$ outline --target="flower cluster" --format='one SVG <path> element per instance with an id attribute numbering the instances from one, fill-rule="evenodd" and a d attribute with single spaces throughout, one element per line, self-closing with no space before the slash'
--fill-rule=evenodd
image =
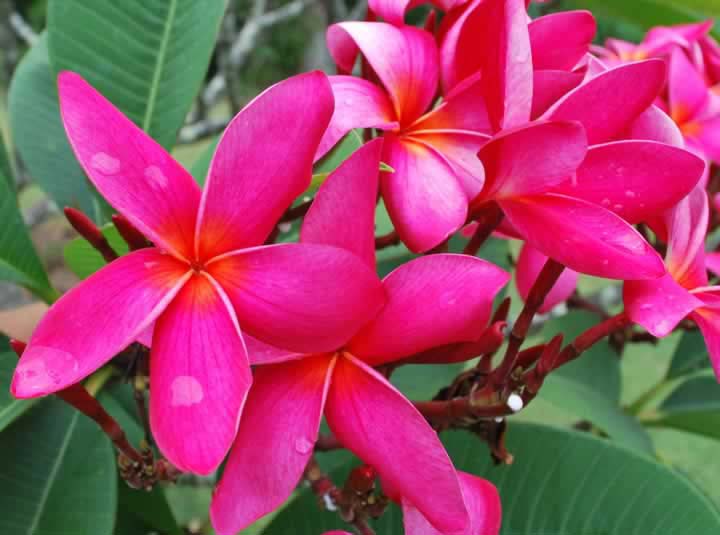
<path id="1" fill-rule="evenodd" d="M 577 345 L 562 353 L 556 339 L 537 350 L 519 351 L 533 315 L 569 299 L 580 273 L 624 282 L 625 311 L 613 326 L 631 321 L 662 337 L 688 316 L 701 328 L 720 374 L 720 287 L 709 286 L 704 248 L 709 216 L 707 193 L 711 164 L 720 162 L 720 103 L 714 89 L 720 78 L 720 47 L 707 36 L 709 24 L 655 29 L 640 46 L 614 40 L 590 53 L 596 23 L 588 11 L 565 12 L 529 20 L 525 0 L 439 0 L 437 8 L 446 11 L 439 26 L 433 11 L 423 29 L 403 23 L 409 0 L 371 0 L 368 21 L 336 23 L 327 30 L 327 44 L 340 74 L 306 73 L 273 85 L 245 107 L 222 133 L 202 190 L 185 169 L 77 74 L 64 71 L 58 80 L 62 120 L 74 152 L 96 189 L 152 244 L 118 258 L 63 296 L 38 325 L 15 371 L 11 390 L 19 398 L 48 395 L 76 384 L 134 342 L 150 347 L 150 424 L 160 452 L 179 469 L 200 474 L 212 473 L 229 456 L 211 505 L 212 522 L 220 535 L 232 535 L 277 508 L 290 496 L 311 462 L 323 416 L 335 440 L 378 474 L 384 495 L 402 506 L 407 534 L 489 535 L 500 531 L 500 501 L 495 487 L 478 477 L 456 471 L 432 425 L 439 411 L 458 409 L 463 417 L 490 418 L 513 413 L 534 397 L 545 375 L 583 350 Z M 516 268 L 517 286 L 527 305 L 513 327 L 504 359 L 494 369 L 486 358 L 481 381 L 454 399 L 412 404 L 388 381 L 393 368 L 407 362 L 444 363 L 493 354 L 502 342 L 507 308 L 492 306 L 511 275 L 475 254 L 492 232 L 523 243 Z M 273 244 L 277 222 L 310 184 L 313 165 L 355 129 L 363 129 L 366 142 L 323 181 L 303 219 L 298 243 Z M 376 274 L 375 213 L 381 196 L 399 240 L 418 256 L 381 279 Z M 445 253 L 448 239 L 464 230 L 473 236 L 463 254 Z"/>

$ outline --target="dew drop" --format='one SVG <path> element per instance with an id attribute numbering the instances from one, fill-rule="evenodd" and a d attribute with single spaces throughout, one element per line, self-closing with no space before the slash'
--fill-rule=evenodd
<path id="1" fill-rule="evenodd" d="M 353 100 L 349 98 L 348 98 L 344 100 L 344 104 L 348 106 L 351 106 L 353 104 Z"/>
<path id="2" fill-rule="evenodd" d="M 278 226 L 278 230 L 282 233 L 287 233 L 291 230 L 292 226 L 292 222 L 285 222 L 283 223 L 279 223 Z"/>
<path id="3" fill-rule="evenodd" d="M 295 440 L 295 450 L 301 454 L 305 454 L 309 452 L 313 447 L 313 443 L 306 438 L 302 437 Z"/>
<path id="4" fill-rule="evenodd" d="M 195 377 L 182 375 L 175 378 L 171 385 L 171 405 L 175 407 L 179 407 L 183 406 L 188 407 L 200 403 L 204 397 L 204 391 L 202 385 Z"/>
<path id="5" fill-rule="evenodd" d="M 670 324 L 668 320 L 663 319 L 658 322 L 656 326 L 656 331 L 658 332 L 662 332 L 668 330 Z"/>
<path id="6" fill-rule="evenodd" d="M 641 311 L 642 310 L 648 310 L 653 308 L 653 305 L 649 303 L 645 303 L 640 306 Z"/>
<path id="7" fill-rule="evenodd" d="M 602 205 L 607 207 L 611 205 L 611 203 L 610 199 L 606 198 L 603 198 L 601 202 Z"/>
<path id="8" fill-rule="evenodd" d="M 121 166 L 120 161 L 104 152 L 98 152 L 92 156 L 90 164 L 92 168 L 106 175 L 113 175 L 118 173 Z"/>
<path id="9" fill-rule="evenodd" d="M 46 346 L 35 346 L 25 352 L 23 359 L 17 367 L 16 371 L 17 377 L 23 391 L 29 393 L 46 393 L 57 388 L 61 383 L 63 378 L 77 373 L 79 366 L 78 360 L 66 351 Z"/>
<path id="10" fill-rule="evenodd" d="M 609 265 L 609 260 L 607 259 L 605 259 L 602 261 L 602 265 L 605 266 Z"/>
<path id="11" fill-rule="evenodd" d="M 636 197 L 636 193 L 634 191 L 628 190 L 626 191 L 625 192 L 625 196 L 628 198 L 634 198 Z"/>
<path id="12" fill-rule="evenodd" d="M 156 261 L 147 261 L 149 262 L 144 262 L 144 264 L 145 268 L 150 269 L 151 269 L 157 265 L 158 265 L 158 262 Z"/>
<path id="13" fill-rule="evenodd" d="M 166 188 L 168 184 L 168 180 L 160 168 L 156 166 L 150 166 L 145 169 L 144 175 L 150 182 L 151 186 L 157 186 L 161 188 Z"/>
<path id="14" fill-rule="evenodd" d="M 621 204 L 615 204 L 613 207 L 614 210 L 618 211 L 623 209 L 623 205 Z"/>

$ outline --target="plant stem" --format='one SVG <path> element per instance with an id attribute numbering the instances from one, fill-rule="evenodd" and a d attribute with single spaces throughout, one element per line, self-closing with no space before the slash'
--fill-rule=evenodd
<path id="1" fill-rule="evenodd" d="M 463 250 L 464 254 L 475 256 L 480 248 L 502 221 L 504 214 L 497 203 L 491 202 L 482 207 L 477 213 L 476 218 L 478 225 L 471 239 Z"/>
<path id="2" fill-rule="evenodd" d="M 400 241 L 399 237 L 395 229 L 387 234 L 380 236 L 375 237 L 375 249 L 377 250 L 386 248 L 391 246 L 398 245 Z"/>

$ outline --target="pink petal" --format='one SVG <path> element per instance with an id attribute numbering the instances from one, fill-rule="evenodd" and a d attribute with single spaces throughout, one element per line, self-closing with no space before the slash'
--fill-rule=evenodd
<path id="1" fill-rule="evenodd" d="M 690 129 L 685 128 L 684 133 L 686 139 L 688 148 L 694 151 L 696 147 L 700 154 L 716 163 L 720 162 L 720 115 L 716 115 L 690 124 Z"/>
<path id="2" fill-rule="evenodd" d="M 595 146 L 590 148 L 585 159 L 573 178 L 555 188 L 558 193 L 599 204 L 633 224 L 646 221 L 672 207 L 689 194 L 702 175 L 705 167 L 703 160 L 683 149 L 651 141 L 619 141 Z"/>
<path id="3" fill-rule="evenodd" d="M 519 295 L 525 300 L 548 258 L 528 244 L 524 244 L 519 255 L 516 268 L 516 283 Z M 566 301 L 576 289 L 579 273 L 569 269 L 565 269 L 556 283 L 548 294 L 539 310 L 540 314 L 548 312 L 558 304 Z"/>
<path id="4" fill-rule="evenodd" d="M 706 285 L 708 280 L 705 265 L 704 252 L 705 240 L 708 228 L 709 210 L 707 195 L 702 187 L 696 187 L 688 196 L 678 203 L 676 207 L 666 215 L 666 225 L 669 231 L 668 247 L 665 260 L 669 271 L 677 282 L 688 289 Z"/>
<path id="5" fill-rule="evenodd" d="M 439 530 L 454 533 L 463 530 L 469 522 L 455 470 L 436 433 L 412 404 L 379 374 L 358 360 L 348 356 L 338 359 L 329 391 L 325 413 L 328 424 L 338 439 L 364 462 L 375 468 L 382 479 L 397 490 Z M 422 459 L 422 469 L 418 469 L 418 459 Z"/>
<path id="6" fill-rule="evenodd" d="M 641 113 L 638 117 L 631 125 L 626 134 L 621 136 L 621 138 L 656 141 L 682 148 L 684 144 L 682 133 L 675 122 L 663 111 L 658 106 L 652 105 L 645 112 Z"/>
<path id="7" fill-rule="evenodd" d="M 696 296 L 704 302 L 704 306 L 692 313 L 691 317 L 698 326 L 703 334 L 711 363 L 715 372 L 716 378 L 720 378 L 720 309 L 717 292 L 718 287 L 712 287 L 706 292 L 697 293 Z"/>
<path id="8" fill-rule="evenodd" d="M 623 287 L 623 299 L 627 315 L 633 322 L 642 326 L 655 336 L 663 337 L 669 334 L 681 320 L 697 308 L 702 306 L 702 302 L 673 280 L 672 275 L 668 274 L 659 279 L 650 281 L 627 281 Z"/>
<path id="9" fill-rule="evenodd" d="M 720 276 L 720 252 L 715 252 L 713 253 L 707 253 L 705 256 L 705 264 L 707 269 L 717 276 Z"/>
<path id="10" fill-rule="evenodd" d="M 476 340 L 485 328 L 490 316 L 494 297 L 509 280 L 509 275 L 493 264 L 469 255 L 437 254 L 419 258 L 404 264 L 389 274 L 382 282 L 389 300 L 378 316 L 361 330 L 349 343 L 349 351 L 374 366 L 402 357 L 406 357 L 427 349 L 456 342 Z"/>
<path id="11" fill-rule="evenodd" d="M 90 180 L 111 205 L 128 218 L 133 225 L 158 246 L 186 259 L 193 258 L 192 238 L 200 199 L 200 191 L 190 174 L 167 153 L 162 147 L 139 128 L 77 74 L 66 71 L 59 74 L 58 81 L 61 113 L 65 129 L 76 156 Z"/>
<path id="12" fill-rule="evenodd" d="M 507 218 L 528 243 L 546 255 L 578 272 L 596 276 L 623 280 L 638 279 L 655 279 L 665 274 L 665 268 L 660 257 L 636 230 L 618 216 L 599 206 L 586 201 L 556 194 L 548 194 L 504 200 L 500 203 Z"/>
<path id="13" fill-rule="evenodd" d="M 395 27 L 389 24 L 376 22 L 345 22 L 330 26 L 327 31 L 328 47 L 333 58 L 340 68 L 347 72 L 351 70 L 359 49 L 386 88 L 393 103 L 396 116 L 402 125 L 408 125 L 426 111 L 434 99 L 438 82 L 438 54 L 434 39 L 430 33 L 410 26 Z"/>
<path id="14" fill-rule="evenodd" d="M 532 97 L 532 62 L 525 7 L 523 0 L 475 0 L 468 5 L 457 19 L 449 17 L 442 28 L 441 63 L 443 91 L 446 95 L 461 82 L 470 76 L 482 71 L 482 86 L 491 122 L 495 130 L 517 126 L 529 120 Z"/>
<path id="15" fill-rule="evenodd" d="M 313 452 L 333 368 L 334 360 L 326 355 L 280 364 L 259 367 L 255 372 L 254 381 L 240 423 L 236 439 L 220 482 L 213 495 L 210 513 L 213 525 L 220 535 L 233 535 L 278 507 L 293 493 Z"/>
<path id="16" fill-rule="evenodd" d="M 316 155 L 316 159 L 327 153 L 340 139 L 353 129 L 358 128 L 375 128 L 383 130 L 390 130 L 398 128 L 392 103 L 384 90 L 372 83 L 357 77 L 347 76 L 330 76 L 329 78 L 335 101 L 335 108 L 329 125 L 321 141 Z"/>
<path id="17" fill-rule="evenodd" d="M 400 26 L 404 24 L 404 16 L 408 9 L 419 3 L 417 0 L 368 0 L 368 6 L 373 13 L 381 17 L 386 21 L 392 24 Z"/>
<path id="18" fill-rule="evenodd" d="M 335 170 L 321 186 L 304 220 L 300 234 L 301 242 L 326 244 L 346 249 L 365 261 L 371 269 L 375 270 L 374 224 L 378 187 L 379 168 L 383 141 L 377 138 L 361 147 Z"/>
<path id="19" fill-rule="evenodd" d="M 478 155 L 485 168 L 486 176 L 486 185 L 481 197 L 483 199 L 508 198 L 520 195 L 532 194 L 544 192 L 573 174 L 585 157 L 587 147 L 584 130 L 579 123 L 569 122 L 535 122 L 523 127 L 500 134 L 483 146 Z"/>
<path id="20" fill-rule="evenodd" d="M 47 312 L 34 331 L 15 371 L 11 388 L 13 395 L 20 398 L 35 397 L 55 392 L 79 381 L 100 367 L 134 341 L 161 313 L 189 277 L 189 267 L 154 248 L 141 250 L 121 257 L 83 281 L 60 298 Z"/>
<path id="21" fill-rule="evenodd" d="M 246 349 L 233 310 L 226 296 L 215 282 L 204 276 L 196 275 L 183 288 L 157 321 L 150 360 L 150 379 L 152 386 L 150 401 L 150 423 L 158 447 L 173 465 L 182 470 L 200 474 L 208 474 L 217 468 L 229 450 L 236 433 L 241 411 L 252 381 Z"/>
<path id="22" fill-rule="evenodd" d="M 531 118 L 535 119 L 543 113 L 559 99 L 564 95 L 579 85 L 583 79 L 583 74 L 556 70 L 536 70 L 533 74 L 533 94 Z"/>
<path id="23" fill-rule="evenodd" d="M 383 161 L 390 165 L 395 171 L 381 173 L 380 184 L 383 197 L 393 223 L 402 241 L 414 252 L 425 252 L 441 243 L 464 224 L 467 216 L 468 200 L 451 165 L 434 148 L 422 143 L 386 134 L 384 148 Z"/>
<path id="24" fill-rule="evenodd" d="M 534 20 L 528 25 L 528 29 L 532 52 L 532 62 L 534 70 L 547 69 L 562 70 L 567 71 L 576 66 L 587 52 L 596 32 L 596 24 L 593 15 L 588 11 L 565 11 L 544 16 Z"/>
<path id="25" fill-rule="evenodd" d="M 383 287 L 376 274 L 360 259 L 350 252 L 331 246 L 311 244 L 280 244 L 236 251 L 217 259 L 207 266 L 209 272 L 224 288 L 233 304 L 244 331 L 266 343 L 289 350 L 306 352 L 335 350 L 345 343 L 358 329 L 377 314 L 385 300 Z"/>
<path id="26" fill-rule="evenodd" d="M 645 61 L 621 65 L 595 76 L 569 93 L 554 105 L 543 117 L 558 120 L 578 120 L 586 127 L 588 141 L 591 145 L 608 141 L 628 128 L 637 117 L 651 105 L 662 89 L 665 79 L 665 66 L 663 60 L 654 59 Z"/>
<path id="27" fill-rule="evenodd" d="M 238 113 L 223 134 L 210 165 L 198 220 L 196 242 L 199 258 L 205 259 L 240 248 L 262 244 L 291 202 L 310 185 L 313 158 L 333 112 L 333 97 L 327 77 L 318 71 L 292 77 L 269 88 Z"/>
<path id="28" fill-rule="evenodd" d="M 464 500 L 470 517 L 470 526 L 464 531 L 462 535 L 496 535 L 500 532 L 502 514 L 500 497 L 497 490 L 493 484 L 486 480 L 464 472 L 459 471 L 458 475 Z M 436 530 L 413 505 L 404 500 L 402 502 L 404 526 L 406 535 L 445 535 L 440 531 Z"/>
<path id="29" fill-rule="evenodd" d="M 243 339 L 247 348 L 248 358 L 251 365 L 270 364 L 294 360 L 304 357 L 305 353 L 299 352 L 295 352 L 273 346 L 265 343 L 247 334 L 243 333 Z"/>
<path id="30" fill-rule="evenodd" d="M 697 113 L 701 111 L 707 103 L 710 95 L 708 88 L 702 76 L 696 67 L 692 65 L 683 51 L 676 48 L 670 56 L 668 75 L 668 95 L 671 116 L 676 122 L 681 124 L 695 117 Z"/>

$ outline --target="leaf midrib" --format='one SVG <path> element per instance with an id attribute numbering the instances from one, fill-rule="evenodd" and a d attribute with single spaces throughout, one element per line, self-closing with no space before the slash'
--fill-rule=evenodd
<path id="1" fill-rule="evenodd" d="M 158 92 L 166 54 L 174 21 L 176 14 L 177 0 L 171 0 L 164 26 L 159 50 L 157 55 L 153 77 L 150 87 L 148 97 L 148 103 L 143 120 L 142 129 L 148 133 L 152 122 L 152 117 Z"/>
<path id="2" fill-rule="evenodd" d="M 37 510 L 27 531 L 27 535 L 33 535 L 39 524 L 46 503 L 48 499 L 63 460 L 65 456 L 75 427 L 78 420 L 79 413 L 73 410 L 73 415 L 62 441 L 59 452 L 53 465 L 50 470 L 46 484 L 43 490 L 37 505 Z"/>

